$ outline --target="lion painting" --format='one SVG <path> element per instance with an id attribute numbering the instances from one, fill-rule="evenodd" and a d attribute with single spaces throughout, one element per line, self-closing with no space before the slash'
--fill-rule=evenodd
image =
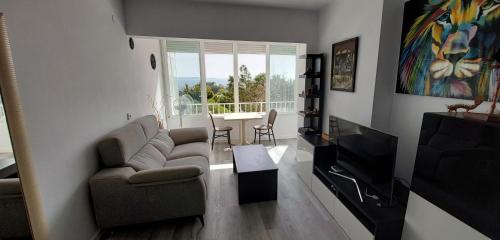
<path id="1" fill-rule="evenodd" d="M 491 100 L 494 94 L 496 80 L 492 62 L 493 56 L 500 46 L 500 0 L 412 0 L 406 4 L 399 68 L 397 92 L 417 95 L 471 99 L 479 96 Z"/>

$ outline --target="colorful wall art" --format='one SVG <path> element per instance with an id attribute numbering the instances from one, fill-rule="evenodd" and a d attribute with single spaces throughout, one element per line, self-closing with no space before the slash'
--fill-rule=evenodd
<path id="1" fill-rule="evenodd" d="M 500 0 L 411 0 L 405 4 L 403 27 L 397 87 L 396 92 L 415 95 L 470 99 L 480 96 L 492 100 L 496 84 L 496 72 L 495 67 L 498 63 L 493 59 L 494 54 L 500 47 Z"/>

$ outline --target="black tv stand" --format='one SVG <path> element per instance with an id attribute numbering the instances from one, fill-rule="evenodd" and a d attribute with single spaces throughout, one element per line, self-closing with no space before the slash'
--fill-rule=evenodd
<path id="1" fill-rule="evenodd" d="M 381 199 L 376 199 L 368 197 L 363 198 L 362 195 L 368 187 L 368 186 L 358 181 L 348 175 L 346 171 L 341 174 L 332 171 L 332 166 L 330 162 L 325 159 L 314 160 L 313 173 L 338 199 L 373 235 L 377 239 L 389 240 L 394 239 L 400 239 L 404 223 L 405 207 L 394 201 L 392 205 L 388 205 Z M 361 197 L 364 201 L 359 201 Z M 338 170 L 341 168 L 335 168 Z"/>

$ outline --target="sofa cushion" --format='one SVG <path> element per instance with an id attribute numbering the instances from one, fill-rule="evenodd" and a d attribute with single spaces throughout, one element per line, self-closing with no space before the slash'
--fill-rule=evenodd
<path id="1" fill-rule="evenodd" d="M 152 138 L 156 135 L 159 130 L 159 125 L 157 119 L 154 115 L 149 115 L 140 118 L 136 120 L 142 127 L 148 140 Z"/>
<path id="2" fill-rule="evenodd" d="M 193 142 L 175 146 L 167 158 L 169 160 L 177 159 L 187 157 L 196 156 L 200 156 L 205 157 L 208 161 L 209 157 L 210 149 L 208 143 L 202 142 Z"/>
<path id="3" fill-rule="evenodd" d="M 111 167 L 122 166 L 135 154 L 147 143 L 143 128 L 138 122 L 133 122 L 122 127 L 112 132 L 102 140 L 98 144 L 98 150 L 104 165 L 107 167 Z"/>
<path id="4" fill-rule="evenodd" d="M 137 171 L 162 168 L 166 164 L 166 159 L 158 149 L 151 144 L 148 143 L 135 155 L 125 164 L 133 168 Z"/>
<path id="5" fill-rule="evenodd" d="M 153 145 L 168 159 L 170 154 L 175 146 L 175 144 L 171 138 L 170 137 L 168 131 L 164 130 L 162 130 L 153 138 L 148 142 L 152 144 Z"/>

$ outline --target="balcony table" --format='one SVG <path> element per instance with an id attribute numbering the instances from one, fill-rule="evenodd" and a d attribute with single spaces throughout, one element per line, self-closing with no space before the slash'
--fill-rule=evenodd
<path id="1" fill-rule="evenodd" d="M 245 127 L 246 125 L 246 121 L 249 120 L 262 119 L 265 114 L 264 113 L 250 112 L 242 112 L 238 113 L 229 113 L 224 115 L 224 120 L 227 121 L 240 121 L 241 126 L 240 129 L 240 145 L 247 144 L 249 143 L 245 141 L 246 135 Z"/>

